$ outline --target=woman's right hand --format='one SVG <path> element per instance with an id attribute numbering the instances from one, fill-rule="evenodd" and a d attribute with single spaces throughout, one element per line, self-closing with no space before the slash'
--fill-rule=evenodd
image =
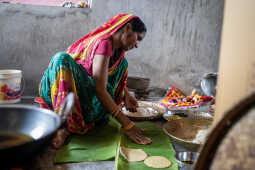
<path id="1" fill-rule="evenodd" d="M 135 143 L 140 144 L 149 144 L 153 141 L 150 138 L 146 137 L 142 134 L 143 130 L 135 125 L 136 126 L 134 126 L 129 130 L 125 131 L 129 138 L 135 142 Z"/>

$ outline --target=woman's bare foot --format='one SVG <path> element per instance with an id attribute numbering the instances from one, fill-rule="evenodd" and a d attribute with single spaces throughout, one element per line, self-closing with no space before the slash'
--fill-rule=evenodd
<path id="1" fill-rule="evenodd" d="M 64 145 L 66 139 L 70 134 L 65 128 L 61 128 L 63 129 L 60 129 L 57 131 L 55 136 L 52 141 L 52 144 L 55 149 L 59 149 L 60 147 Z"/>

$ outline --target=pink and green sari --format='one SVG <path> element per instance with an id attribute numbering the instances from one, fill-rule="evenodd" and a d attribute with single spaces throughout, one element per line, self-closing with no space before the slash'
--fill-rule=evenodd
<path id="1" fill-rule="evenodd" d="M 95 92 L 93 79 L 90 70 L 97 45 L 103 40 L 108 38 L 122 26 L 136 16 L 127 14 L 119 14 L 108 20 L 105 24 L 84 36 L 73 44 L 64 52 L 60 52 L 54 55 L 51 60 L 48 67 L 44 73 L 40 84 L 39 93 L 45 104 L 44 105 L 56 112 L 63 100 L 69 92 L 74 92 L 75 96 L 75 105 L 67 120 L 68 130 L 73 133 L 83 134 L 94 127 L 99 122 L 107 120 L 109 114 L 98 99 Z M 118 105 L 121 102 L 124 96 L 124 92 L 126 85 L 128 69 L 128 65 L 127 61 L 124 57 L 124 52 L 119 50 L 117 54 L 110 58 L 110 64 L 108 72 L 108 77 L 107 90 Z"/>

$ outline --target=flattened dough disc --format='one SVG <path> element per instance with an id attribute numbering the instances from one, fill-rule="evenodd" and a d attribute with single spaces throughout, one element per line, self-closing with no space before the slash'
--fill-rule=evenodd
<path id="1" fill-rule="evenodd" d="M 145 165 L 149 166 L 147 167 L 158 168 L 166 168 L 170 166 L 171 164 L 171 162 L 166 158 L 162 156 L 149 156 L 151 157 L 147 157 L 144 161 Z"/>
<path id="2" fill-rule="evenodd" d="M 120 150 L 121 155 L 128 161 L 130 162 L 134 162 L 143 161 L 147 156 L 147 154 L 141 149 L 132 149 L 124 147 L 121 147 Z"/>

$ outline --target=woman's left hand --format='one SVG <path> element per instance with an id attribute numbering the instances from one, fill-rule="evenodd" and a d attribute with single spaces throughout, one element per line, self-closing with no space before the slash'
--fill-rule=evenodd
<path id="1" fill-rule="evenodd" d="M 138 103 L 135 97 L 129 94 L 130 93 L 126 91 L 124 99 L 124 104 L 127 110 L 132 111 L 130 112 L 134 112 L 138 111 L 135 109 L 138 107 Z"/>
<path id="2" fill-rule="evenodd" d="M 126 131 L 126 133 L 130 139 L 134 141 L 135 143 L 139 144 L 143 144 L 143 145 L 152 143 L 152 140 L 149 138 L 144 136 L 142 133 L 144 130 L 145 129 L 142 129 L 134 125 L 131 129 Z"/>

